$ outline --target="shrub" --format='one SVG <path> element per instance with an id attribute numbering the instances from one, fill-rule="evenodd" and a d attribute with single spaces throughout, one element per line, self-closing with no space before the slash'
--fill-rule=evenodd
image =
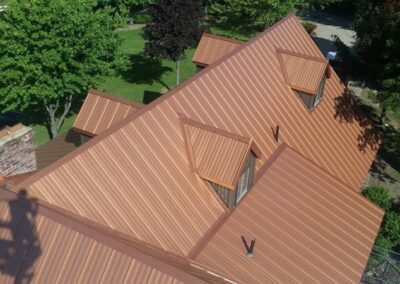
<path id="1" fill-rule="evenodd" d="M 315 30 L 317 26 L 315 23 L 311 22 L 302 22 L 302 24 L 303 26 L 310 36 L 315 36 Z"/>
<path id="2" fill-rule="evenodd" d="M 151 16 L 145 11 L 143 11 L 133 16 L 132 19 L 133 23 L 138 24 L 146 24 L 150 22 L 151 20 Z"/>
<path id="3" fill-rule="evenodd" d="M 364 191 L 364 195 L 370 200 L 385 210 L 389 210 L 391 208 L 392 202 L 392 197 L 390 192 L 387 188 L 379 186 L 370 186 Z"/>
<path id="4" fill-rule="evenodd" d="M 391 250 L 391 249 L 393 246 L 392 242 L 389 239 L 385 238 L 380 232 L 377 237 L 375 241 L 375 246 L 384 251 L 387 250 Z"/>
<path id="5" fill-rule="evenodd" d="M 387 212 L 385 215 L 384 226 L 383 224 L 382 231 L 383 235 L 387 240 L 391 242 L 393 247 L 398 246 L 400 243 L 400 214 L 393 212 Z"/>

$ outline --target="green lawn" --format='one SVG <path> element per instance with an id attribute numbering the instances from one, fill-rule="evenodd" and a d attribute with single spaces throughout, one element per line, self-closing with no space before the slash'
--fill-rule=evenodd
<path id="1" fill-rule="evenodd" d="M 123 32 L 118 33 L 122 40 L 120 50 L 129 56 L 128 70 L 119 72 L 114 76 L 104 78 L 103 82 L 96 88 L 113 94 L 119 96 L 139 102 L 148 103 L 158 97 L 169 89 L 174 87 L 176 80 L 175 63 L 168 60 L 151 60 L 143 56 L 142 53 L 144 46 L 144 41 L 141 35 L 143 29 Z M 189 78 L 195 73 L 196 69 L 191 60 L 195 49 L 187 50 L 185 59 L 181 63 L 181 82 Z M 30 124 L 35 131 L 34 142 L 37 146 L 46 142 L 50 139 L 49 134 L 45 126 L 37 124 Z M 72 114 L 65 120 L 60 132 L 64 132 L 72 126 L 77 114 Z"/>
<path id="2" fill-rule="evenodd" d="M 125 32 L 119 34 L 122 39 L 121 50 L 130 56 L 129 70 L 118 75 L 106 78 L 104 82 L 97 88 L 125 98 L 141 102 L 148 103 L 154 98 L 167 91 L 167 87 L 172 89 L 175 85 L 176 79 L 175 63 L 168 60 L 157 61 L 159 60 L 151 60 L 143 56 L 142 53 L 144 46 L 144 42 L 141 35 L 142 29 Z M 195 67 L 191 60 L 195 49 L 187 50 L 185 59 L 181 63 L 181 82 L 192 76 L 195 72 Z"/>

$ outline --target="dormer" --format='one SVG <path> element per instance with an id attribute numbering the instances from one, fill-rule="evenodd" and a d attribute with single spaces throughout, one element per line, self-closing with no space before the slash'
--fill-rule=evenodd
<path id="1" fill-rule="evenodd" d="M 315 57 L 281 49 L 277 49 L 277 54 L 285 80 L 288 85 L 302 100 L 308 109 L 311 111 L 315 108 L 322 99 L 324 94 L 324 88 L 326 79 L 330 77 L 330 71 L 328 65 L 328 60 L 323 58 Z"/>
<path id="2" fill-rule="evenodd" d="M 252 139 L 235 134 L 197 122 L 187 118 L 181 118 L 187 152 L 191 169 L 208 183 L 208 184 L 220 197 L 228 208 L 233 208 L 251 187 L 253 183 L 256 159 L 261 157 L 261 152 Z"/>

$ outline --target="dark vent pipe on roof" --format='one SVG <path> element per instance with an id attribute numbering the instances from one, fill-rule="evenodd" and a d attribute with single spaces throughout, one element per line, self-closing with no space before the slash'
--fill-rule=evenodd
<path id="1" fill-rule="evenodd" d="M 245 239 L 243 235 L 242 237 L 241 237 L 244 244 L 247 252 L 246 255 L 248 257 L 253 257 L 254 253 L 254 251 L 255 241 L 256 241 L 254 237 L 251 241 L 250 247 Z"/>
<path id="2" fill-rule="evenodd" d="M 272 126 L 271 128 L 274 138 L 276 141 L 277 143 L 279 139 L 279 132 L 280 128 L 278 124 L 275 128 L 275 130 Z"/>

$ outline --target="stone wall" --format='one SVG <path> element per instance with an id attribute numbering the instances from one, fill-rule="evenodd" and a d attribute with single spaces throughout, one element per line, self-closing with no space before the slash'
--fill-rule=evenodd
<path id="1" fill-rule="evenodd" d="M 31 128 L 18 124 L 12 127 L 9 127 L 0 131 L 0 175 L 6 176 L 10 176 L 36 170 L 36 162 L 35 149 L 32 138 L 33 138 L 33 131 Z"/>

